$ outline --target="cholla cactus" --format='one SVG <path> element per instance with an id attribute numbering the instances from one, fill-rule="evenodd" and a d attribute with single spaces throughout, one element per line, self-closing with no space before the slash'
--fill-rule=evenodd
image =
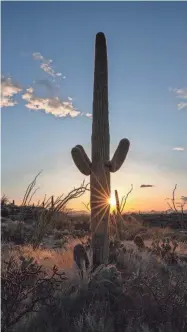
<path id="1" fill-rule="evenodd" d="M 93 97 L 93 108 L 92 131 L 92 161 L 90 161 L 83 147 L 80 145 L 75 146 L 72 150 L 72 157 L 79 170 L 85 175 L 90 175 L 90 186 L 91 194 L 90 198 L 91 214 L 92 247 L 93 249 L 93 264 L 96 268 L 100 264 L 108 262 L 109 248 L 109 225 L 110 207 L 109 203 L 110 193 L 110 172 L 116 172 L 120 168 L 124 161 L 128 152 L 130 143 L 128 139 L 122 139 L 119 144 L 115 153 L 111 161 L 110 160 L 109 146 L 110 144 L 109 125 L 108 114 L 108 80 L 107 57 L 107 50 L 105 36 L 102 32 L 96 35 L 95 52 L 94 90 Z"/>
<path id="2" fill-rule="evenodd" d="M 166 238 L 161 241 L 157 240 L 154 240 L 151 245 L 151 251 L 154 255 L 155 254 L 169 263 L 176 263 L 178 258 L 176 253 L 176 249 L 178 245 L 176 239 L 172 239 L 171 242 L 169 238 Z"/>
<path id="3" fill-rule="evenodd" d="M 167 239 L 163 239 L 163 241 L 161 245 L 162 249 L 162 255 L 163 257 L 171 251 L 171 247 L 169 238 L 165 238 Z"/>
<path id="4" fill-rule="evenodd" d="M 160 241 L 159 239 L 155 239 L 152 241 L 151 248 L 151 252 L 157 255 L 160 255 L 161 252 Z"/>

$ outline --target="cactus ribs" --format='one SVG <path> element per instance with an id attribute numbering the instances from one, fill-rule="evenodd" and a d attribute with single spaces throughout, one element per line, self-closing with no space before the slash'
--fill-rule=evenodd
<path id="1" fill-rule="evenodd" d="M 117 148 L 111 161 L 109 149 L 110 147 L 109 123 L 108 114 L 108 79 L 107 56 L 107 51 L 105 35 L 101 32 L 96 35 L 95 48 L 95 59 L 94 80 L 92 126 L 92 162 L 88 157 L 83 147 L 80 145 L 75 146 L 71 151 L 74 162 L 78 169 L 85 175 L 90 175 L 90 195 L 91 217 L 92 244 L 93 254 L 93 267 L 108 262 L 109 248 L 109 223 L 110 207 L 109 203 L 110 193 L 110 172 L 115 172 L 119 170 L 125 159 L 128 152 L 130 143 L 128 139 L 122 139 Z"/>

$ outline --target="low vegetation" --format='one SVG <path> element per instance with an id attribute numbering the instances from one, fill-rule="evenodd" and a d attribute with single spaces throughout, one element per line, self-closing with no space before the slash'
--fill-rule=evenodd
<path id="1" fill-rule="evenodd" d="M 55 211 L 55 205 L 61 202 L 53 199 L 53 206 L 45 207 L 45 202 L 36 207 L 25 204 L 20 207 L 10 204 L 4 195 L 1 205 L 2 211 L 6 211 L 2 217 L 1 229 L 2 233 L 2 273 L 1 277 L 2 295 L 2 332 L 9 332 L 44 332 L 100 332 L 187 332 L 187 234 L 178 229 L 145 226 L 141 218 L 130 215 L 111 216 L 110 230 L 111 234 L 109 264 L 100 266 L 93 273 L 91 263 L 87 270 L 83 267 L 83 279 L 73 258 L 73 249 L 78 244 L 83 245 L 91 262 L 89 215 L 71 215 L 67 209 L 66 203 L 60 211 Z M 83 184 L 81 193 L 89 188 Z M 43 218 L 50 215 L 50 219 Z"/>

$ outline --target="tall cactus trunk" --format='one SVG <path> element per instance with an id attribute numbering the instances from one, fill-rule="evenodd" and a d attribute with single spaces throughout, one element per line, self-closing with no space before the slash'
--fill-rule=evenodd
<path id="1" fill-rule="evenodd" d="M 92 170 L 90 182 L 91 184 L 91 193 L 90 197 L 91 207 L 91 229 L 93 236 L 92 235 L 93 257 L 93 263 L 96 267 L 101 262 L 106 262 L 108 258 L 108 228 L 110 208 L 109 204 L 110 192 L 110 173 L 109 168 L 105 165 L 105 161 L 109 159 L 109 146 L 110 142 L 109 131 L 108 108 L 108 83 L 107 60 L 107 56 L 106 41 L 104 35 L 101 33 L 97 35 L 95 45 L 95 60 L 94 81 L 93 104 L 92 142 Z"/>
<path id="2" fill-rule="evenodd" d="M 83 147 L 80 145 L 75 146 L 72 150 L 72 157 L 79 170 L 85 175 L 90 175 L 90 186 L 91 224 L 92 238 L 93 260 L 93 266 L 96 267 L 103 263 L 107 263 L 108 259 L 108 253 L 109 231 L 108 231 L 110 208 L 109 202 L 110 192 L 110 172 L 116 172 L 122 165 L 125 159 L 129 149 L 129 143 L 128 139 L 122 139 L 117 148 L 111 161 L 110 160 L 109 146 L 110 142 L 108 112 L 108 80 L 107 57 L 106 39 L 103 33 L 98 33 L 96 36 L 95 49 L 95 59 L 94 82 L 93 105 L 92 139 L 92 163 L 89 159 Z"/>

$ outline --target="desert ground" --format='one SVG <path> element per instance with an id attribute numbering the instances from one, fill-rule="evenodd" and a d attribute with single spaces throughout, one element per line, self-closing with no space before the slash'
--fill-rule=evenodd
<path id="1" fill-rule="evenodd" d="M 74 215 L 68 214 L 67 209 L 57 213 L 53 212 L 53 218 L 48 221 L 46 216 L 41 219 L 41 210 L 33 206 L 26 206 L 19 207 L 12 204 L 3 202 L 1 206 L 1 233 L 2 243 L 1 247 L 2 271 L 2 331 L 52 331 L 56 332 L 65 331 L 79 332 L 84 331 L 92 332 L 101 331 L 141 331 L 145 332 L 150 331 L 181 332 L 187 330 L 187 231 L 176 227 L 160 226 L 157 218 L 157 225 L 145 223 L 143 216 L 125 215 L 120 216 L 120 227 L 116 216 L 116 225 L 110 224 L 110 250 L 109 263 L 100 267 L 95 271 L 91 273 L 92 252 L 89 242 L 91 236 L 90 229 L 90 214 Z M 74 260 L 73 249 L 78 244 L 82 244 L 87 252 L 90 263 L 90 267 L 86 270 L 83 262 L 83 278 L 81 278 L 79 269 Z M 47 207 L 42 209 L 47 211 Z M 149 216 L 153 219 L 154 215 Z"/>

